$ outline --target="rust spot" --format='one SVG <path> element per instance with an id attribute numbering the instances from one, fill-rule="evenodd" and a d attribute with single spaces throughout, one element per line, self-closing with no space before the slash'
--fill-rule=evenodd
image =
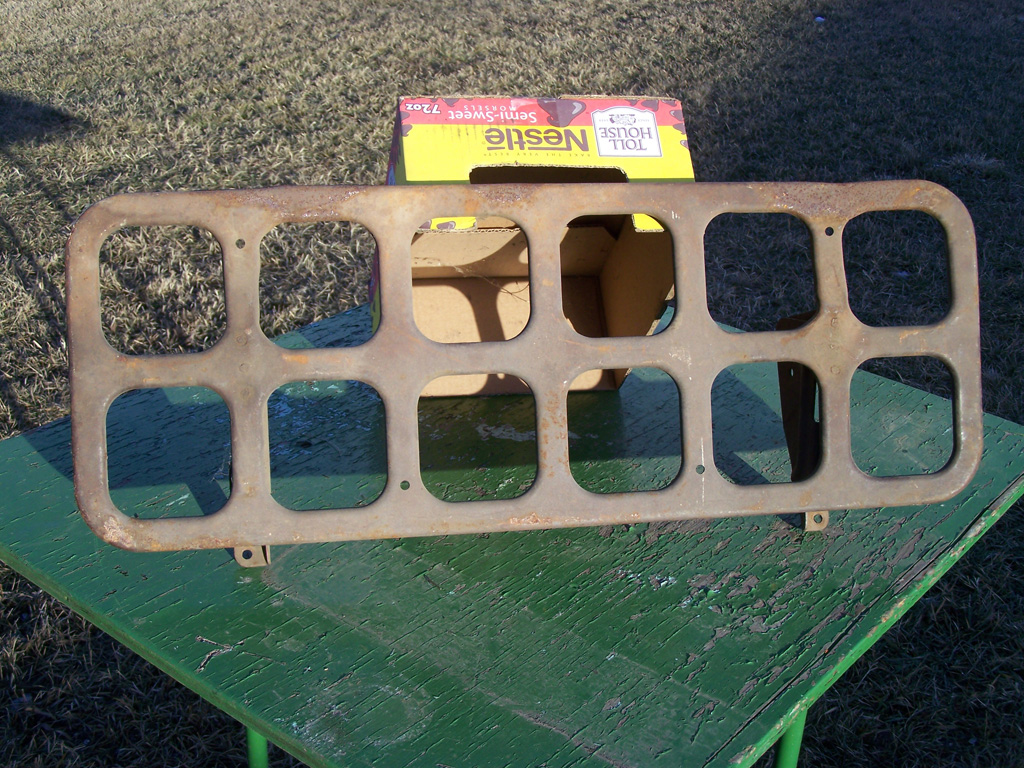
<path id="1" fill-rule="evenodd" d="M 508 522 L 510 526 L 517 527 L 537 527 L 551 524 L 551 518 L 541 518 L 535 511 L 529 515 L 524 517 L 510 517 Z"/>
<path id="2" fill-rule="evenodd" d="M 133 538 L 115 518 L 109 518 L 104 522 L 102 535 L 103 539 L 112 544 L 121 548 L 130 549 L 133 544 Z"/>

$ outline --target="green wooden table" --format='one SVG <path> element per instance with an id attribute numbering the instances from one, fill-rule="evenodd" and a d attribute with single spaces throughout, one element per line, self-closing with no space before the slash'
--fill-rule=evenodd
<path id="1" fill-rule="evenodd" d="M 0 443 L 0 485 L 8 502 L 0 515 L 0 559 L 248 727 L 254 763 L 265 758 L 265 737 L 313 766 L 699 766 L 750 765 L 788 731 L 782 762 L 794 764 L 806 709 L 986 531 L 1020 494 L 1024 460 L 1024 428 L 990 416 L 983 464 L 972 486 L 948 504 L 835 513 L 824 533 L 807 533 L 777 516 L 624 527 L 280 547 L 266 569 L 240 569 L 226 551 L 134 555 L 103 544 L 88 531 L 74 507 L 67 420 Z M 116 402 L 108 424 L 114 501 L 140 515 L 209 513 L 224 502 L 229 477 L 227 415 L 216 396 L 202 389 L 137 392 Z M 379 443 L 381 409 L 371 390 L 358 384 L 297 384 L 270 401 L 276 496 L 294 506 L 330 506 L 373 498 L 387 473 Z M 657 486 L 678 467 L 678 409 L 670 382 L 644 370 L 631 376 L 621 392 L 573 396 L 573 469 L 582 483 L 600 492 Z M 516 491 L 531 481 L 533 405 L 527 396 L 425 402 L 421 414 L 424 472 L 430 486 L 454 500 Z M 874 473 L 921 471 L 949 455 L 949 402 L 865 373 L 853 383 L 858 459 Z M 748 366 L 723 373 L 715 392 L 716 457 L 741 482 L 776 482 L 789 474 L 773 366 Z M 283 338 L 288 346 L 320 345 L 364 334 L 366 314 L 359 309 Z"/>

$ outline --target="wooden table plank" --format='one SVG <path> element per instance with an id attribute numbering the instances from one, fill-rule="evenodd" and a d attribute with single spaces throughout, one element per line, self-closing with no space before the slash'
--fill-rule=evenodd
<path id="1" fill-rule="evenodd" d="M 952 502 L 928 507 L 836 512 L 824 534 L 807 534 L 775 516 L 641 526 L 279 547 L 269 568 L 241 570 L 224 551 L 137 555 L 108 547 L 90 534 L 75 511 L 66 420 L 0 443 L 0 482 L 9 501 L 0 515 L 0 558 L 168 673 L 312 765 L 749 765 L 795 717 L 991 525 L 1019 493 L 1024 464 L 1024 429 L 994 417 L 986 419 L 986 455 L 974 484 Z M 131 460 L 114 474 L 116 500 L 145 514 L 208 514 L 228 493 L 224 431 L 215 398 L 193 391 L 144 393 L 123 399 L 111 420 L 113 461 Z M 354 501 L 372 494 L 386 470 L 371 443 L 380 429 L 371 392 L 300 386 L 271 411 L 282 497 L 296 503 Z M 431 401 L 422 416 L 428 481 L 454 499 L 513 492 L 529 479 L 531 412 L 528 398 L 501 397 L 474 402 Z M 665 381 L 641 373 L 622 392 L 583 396 L 575 406 L 574 471 L 597 487 L 624 489 L 670 474 L 678 467 L 677 424 L 665 413 Z M 854 383 L 858 423 L 869 426 L 855 447 L 875 471 L 906 470 L 948 452 L 948 402 L 863 373 Z M 745 481 L 781 481 L 788 470 L 771 369 L 748 366 L 723 375 L 716 393 L 716 453 L 720 464 Z M 351 336 L 364 320 L 354 312 L 285 339 L 294 346 Z M 329 443 L 339 428 L 366 441 L 346 458 Z M 452 440 L 475 448 L 459 455 L 445 448 Z M 481 460 L 494 466 L 486 473 L 471 466 Z"/>

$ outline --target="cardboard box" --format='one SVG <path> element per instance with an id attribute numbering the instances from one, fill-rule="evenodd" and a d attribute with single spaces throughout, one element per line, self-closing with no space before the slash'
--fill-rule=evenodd
<path id="1" fill-rule="evenodd" d="M 472 183 L 536 183 L 693 181 L 693 173 L 681 108 L 675 100 L 569 97 L 557 99 L 515 98 L 408 98 L 400 99 L 388 168 L 388 184 Z M 512 221 L 495 217 L 478 219 L 453 213 L 424 223 L 413 236 L 412 259 L 414 316 L 420 331 L 433 340 L 448 343 L 510 340 L 524 329 L 530 315 L 529 268 L 525 236 Z M 563 304 L 567 319 L 578 332 L 591 337 L 644 335 L 652 332 L 673 289 L 672 242 L 655 219 L 638 212 L 631 216 L 603 217 L 585 216 L 568 223 L 561 245 Z M 523 392 L 526 386 L 514 376 L 484 375 L 434 381 L 423 394 L 429 396 Z M 573 383 L 573 389 L 605 389 L 618 387 L 628 371 L 593 371 Z M 371 286 L 375 318 L 379 317 L 379 293 Z"/>

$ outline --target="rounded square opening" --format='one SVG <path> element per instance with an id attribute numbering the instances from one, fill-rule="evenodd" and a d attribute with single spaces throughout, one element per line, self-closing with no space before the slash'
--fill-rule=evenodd
<path id="1" fill-rule="evenodd" d="M 520 496 L 532 486 L 537 474 L 536 402 L 528 386 L 517 377 L 508 377 L 519 382 L 522 394 L 483 397 L 421 396 L 418 405 L 420 464 L 422 482 L 431 494 L 445 502 L 511 499 Z M 427 389 L 442 392 L 458 391 L 466 389 L 465 376 L 449 376 L 433 380 Z"/>
<path id="2" fill-rule="evenodd" d="M 132 355 L 198 352 L 213 346 L 223 334 L 226 324 L 222 252 L 219 243 L 207 229 L 190 226 L 125 227 L 111 234 L 100 248 L 101 319 L 106 339 L 117 350 Z"/>
<path id="3" fill-rule="evenodd" d="M 267 233 L 260 244 L 260 324 L 263 332 L 281 346 L 296 348 L 352 347 L 366 342 L 373 334 L 373 323 L 367 300 L 376 243 L 371 233 L 360 224 L 348 221 L 330 221 L 303 224 L 291 223 L 279 225 Z"/>
<path id="4" fill-rule="evenodd" d="M 450 216 L 435 218 L 423 223 L 411 239 L 411 259 L 413 310 L 416 325 L 426 338 L 443 343 L 491 342 L 514 339 L 526 326 L 531 316 L 528 243 L 525 234 L 515 222 L 506 218 L 491 216 L 474 217 Z"/>
<path id="5" fill-rule="evenodd" d="M 107 466 L 111 500 L 123 514 L 142 519 L 195 517 L 213 514 L 226 504 L 230 493 L 231 442 L 229 412 L 222 398 L 206 387 L 180 387 L 135 390 L 122 394 L 110 405 L 106 418 Z"/>
<path id="6" fill-rule="evenodd" d="M 387 479 L 385 416 L 383 402 L 374 388 L 362 382 L 350 380 L 294 381 L 277 389 L 267 401 L 272 495 L 280 505 L 296 511 L 354 508 L 370 504 L 383 492 Z"/>
<path id="7" fill-rule="evenodd" d="M 704 234 L 704 250 L 708 308 L 712 318 L 727 329 L 751 332 L 774 330 L 780 319 L 812 312 L 818 307 L 810 233 L 803 221 L 789 214 L 723 213 L 709 222 Z"/>
<path id="8" fill-rule="evenodd" d="M 872 211 L 848 221 L 843 230 L 844 262 L 851 310 L 863 323 L 876 327 L 926 325 L 942 321 L 951 307 L 948 256 L 944 229 L 937 219 L 921 211 Z"/>
<path id="9" fill-rule="evenodd" d="M 474 184 L 482 184 L 595 183 L 628 183 L 628 177 L 621 168 L 608 167 L 505 165 L 485 165 L 472 168 L 469 173 L 469 183 Z M 557 146 L 556 139 L 560 142 L 565 138 L 563 133 L 549 129 L 534 129 L 535 133 L 528 137 L 532 146 L 553 145 Z"/>
<path id="10" fill-rule="evenodd" d="M 663 330 L 669 323 L 659 326 L 669 300 L 674 296 L 675 272 L 672 236 L 662 223 L 647 214 L 609 216 L 584 216 L 573 219 L 566 228 L 560 244 L 562 306 L 565 317 L 577 333 L 592 338 L 646 336 Z"/>
<path id="11" fill-rule="evenodd" d="M 678 384 L 668 373 L 656 368 L 635 368 L 630 370 L 619 389 L 606 391 L 570 391 L 567 397 L 570 469 L 575 480 L 585 490 L 596 493 L 655 491 L 665 489 L 678 475 L 682 465 L 682 445 L 681 398 Z M 584 379 L 605 378 L 603 371 L 590 371 L 577 378 L 574 388 Z"/>
<path id="12" fill-rule="evenodd" d="M 851 383 L 851 438 L 853 458 L 860 469 L 869 475 L 887 477 L 934 474 L 944 468 L 952 458 L 954 443 L 954 418 L 952 402 L 953 378 L 947 366 L 936 358 L 915 355 L 911 357 L 871 359 L 860 366 Z"/>
<path id="13" fill-rule="evenodd" d="M 795 482 L 811 477 L 819 467 L 821 454 L 820 389 L 815 373 L 808 367 L 788 361 L 776 363 L 751 363 L 731 366 L 719 373 L 713 384 L 711 393 L 713 454 L 719 473 L 736 485 L 754 485 Z"/>

